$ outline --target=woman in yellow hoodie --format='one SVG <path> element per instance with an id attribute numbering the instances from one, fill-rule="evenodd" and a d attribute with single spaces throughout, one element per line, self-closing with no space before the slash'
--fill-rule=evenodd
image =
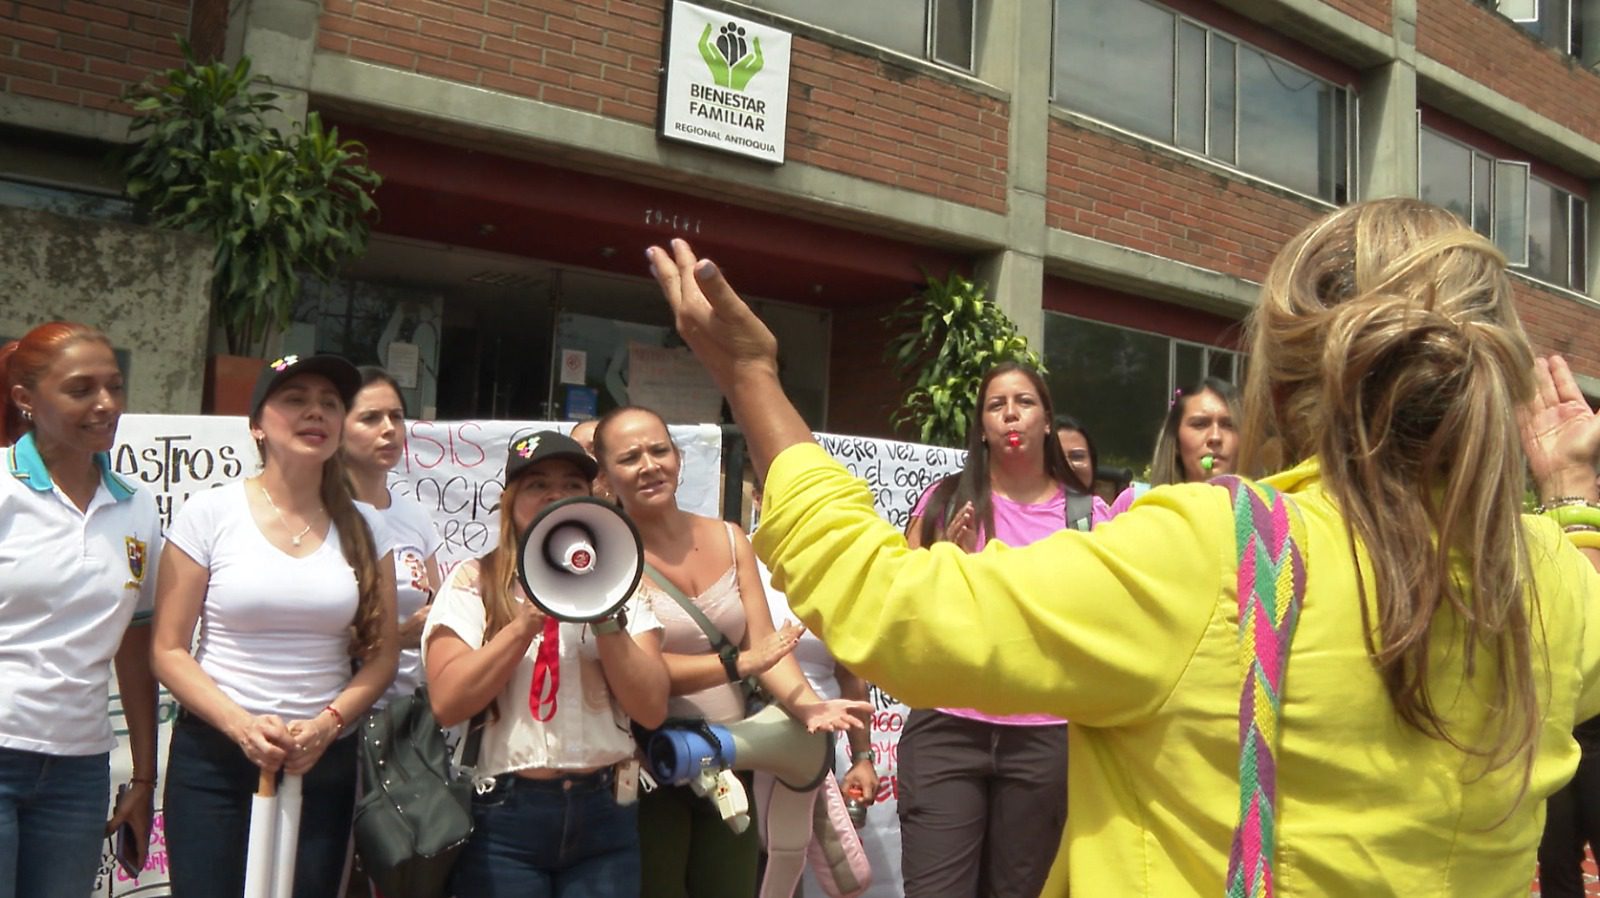
<path id="1" fill-rule="evenodd" d="M 1571 775 L 1578 756 L 1571 725 L 1600 711 L 1600 626 L 1586 628 L 1587 609 L 1600 599 L 1600 553 L 1591 548 L 1600 519 L 1594 472 L 1600 428 L 1560 359 L 1535 361 L 1515 314 L 1502 255 L 1449 214 L 1414 200 L 1381 200 L 1341 209 L 1292 239 L 1271 268 L 1251 324 L 1241 471 L 1288 464 L 1265 482 L 1290 498 L 1304 564 L 1304 600 L 1271 724 L 1257 734 L 1274 755 L 1252 755 L 1249 777 L 1276 772 L 1276 792 L 1241 800 L 1241 648 L 1235 515 L 1228 490 L 1203 483 L 1161 487 L 1091 534 L 1065 531 L 1018 550 L 995 546 L 971 556 L 943 544 L 915 551 L 873 512 L 870 492 L 818 447 L 778 386 L 775 341 L 717 272 L 681 241 L 648 254 L 681 333 L 725 393 L 767 484 L 767 510 L 756 546 L 801 619 L 821 634 L 840 661 L 912 704 L 965 704 L 993 713 L 1045 712 L 1072 718 L 1067 839 L 1070 888 L 1077 896 L 1221 896 L 1526 895 L 1546 797 Z M 1259 820 L 1259 862 L 1230 877 L 1230 844 Z M 1526 461 L 1550 516 L 1519 515 Z M 939 614 L 922 613 L 937 594 Z"/>

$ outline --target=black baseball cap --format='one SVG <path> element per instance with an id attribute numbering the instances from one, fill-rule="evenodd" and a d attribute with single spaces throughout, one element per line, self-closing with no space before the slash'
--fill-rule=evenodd
<path id="1" fill-rule="evenodd" d="M 304 357 L 290 354 L 267 363 L 259 376 L 253 392 L 250 409 L 252 418 L 258 414 L 264 401 L 287 380 L 296 375 L 309 373 L 322 375 L 330 380 L 348 409 L 361 386 L 361 376 L 357 368 L 342 357 L 330 354 L 321 354 Z"/>
<path id="2" fill-rule="evenodd" d="M 553 430 L 520 431 L 511 438 L 508 448 L 505 470 L 505 481 L 509 483 L 524 470 L 544 460 L 555 458 L 564 459 L 574 464 L 588 479 L 593 480 L 598 474 L 598 464 L 577 442 L 568 436 Z"/>

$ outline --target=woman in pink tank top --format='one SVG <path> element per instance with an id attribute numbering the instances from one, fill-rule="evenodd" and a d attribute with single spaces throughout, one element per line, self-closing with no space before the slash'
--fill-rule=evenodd
<path id="1" fill-rule="evenodd" d="M 968 895 L 984 898 L 1032 898 L 1040 893 L 1058 848 L 1066 817 L 1067 724 L 1061 719 L 1040 714 L 993 716 L 962 708 L 913 709 L 899 742 L 899 812 L 906 897 Z M 1090 484 L 1068 464 L 1052 425 L 1054 414 L 1048 388 L 1035 370 L 1007 362 L 985 373 L 969 434 L 965 469 L 931 485 L 912 512 L 906 536 L 913 549 L 945 539 L 969 552 L 980 551 L 991 537 L 1013 547 L 1027 544 L 1071 525 L 1085 530 L 1110 516 L 1104 501 L 1090 495 Z"/>
<path id="2" fill-rule="evenodd" d="M 837 731 L 863 726 L 872 706 L 864 702 L 819 699 L 790 655 L 801 632 L 797 625 L 773 626 L 749 541 L 737 526 L 679 509 L 676 496 L 682 459 L 661 417 L 647 408 L 623 407 L 603 415 L 594 432 L 594 448 L 604 483 L 639 529 L 648 563 L 668 584 L 644 578 L 639 589 L 648 594 L 664 629 L 662 650 L 671 681 L 668 717 L 702 717 L 718 724 L 743 719 L 746 708 L 740 682 L 753 675 L 808 729 Z M 639 810 L 644 898 L 754 895 L 759 847 L 756 828 L 733 834 L 710 801 L 696 797 L 687 786 L 657 788 L 642 797 Z M 680 591 L 739 650 L 725 657 L 714 651 L 705 632 L 668 591 Z"/>

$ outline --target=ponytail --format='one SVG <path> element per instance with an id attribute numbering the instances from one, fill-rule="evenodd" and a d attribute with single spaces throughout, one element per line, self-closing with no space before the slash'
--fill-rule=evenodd
<path id="1" fill-rule="evenodd" d="M 354 622 L 355 634 L 350 654 L 359 659 L 369 659 L 379 648 L 384 620 L 379 591 L 380 576 L 377 553 L 371 530 L 365 518 L 355 506 L 340 455 L 336 453 L 323 464 L 320 497 L 339 535 L 342 554 L 356 575 L 358 587 L 358 604 Z"/>
<path id="2" fill-rule="evenodd" d="M 1274 262 L 1249 325 L 1253 349 L 1246 391 L 1241 459 L 1249 467 L 1279 448 L 1288 463 L 1318 457 L 1325 487 L 1347 523 L 1351 554 L 1360 564 L 1359 544 L 1371 561 L 1372 596 L 1358 576 L 1366 648 L 1401 721 L 1484 762 L 1484 773 L 1521 761 L 1523 792 L 1528 786 L 1540 722 L 1531 628 L 1539 616 L 1528 547 L 1520 519 L 1525 466 L 1517 426 L 1517 406 L 1532 395 L 1533 355 L 1511 303 L 1511 285 L 1499 250 L 1447 212 L 1414 200 L 1381 200 L 1349 207 L 1324 218 L 1292 241 Z M 1435 696 L 1429 683 L 1436 638 L 1449 640 L 1468 677 L 1484 684 L 1483 701 L 1495 711 L 1483 732 L 1459 733 L 1449 724 L 1451 695 Z M 1454 619 L 1436 629 L 1441 611 Z"/>

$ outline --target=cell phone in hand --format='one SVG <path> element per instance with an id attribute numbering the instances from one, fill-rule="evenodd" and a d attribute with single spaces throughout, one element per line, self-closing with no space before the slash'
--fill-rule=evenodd
<path id="1" fill-rule="evenodd" d="M 136 879 L 141 871 L 142 865 L 137 855 L 138 849 L 138 842 L 132 823 L 125 821 L 114 832 L 113 852 L 118 864 L 129 879 Z M 124 794 L 128 789 L 127 784 L 118 785 L 116 796 L 116 807 L 119 807 Z"/>

